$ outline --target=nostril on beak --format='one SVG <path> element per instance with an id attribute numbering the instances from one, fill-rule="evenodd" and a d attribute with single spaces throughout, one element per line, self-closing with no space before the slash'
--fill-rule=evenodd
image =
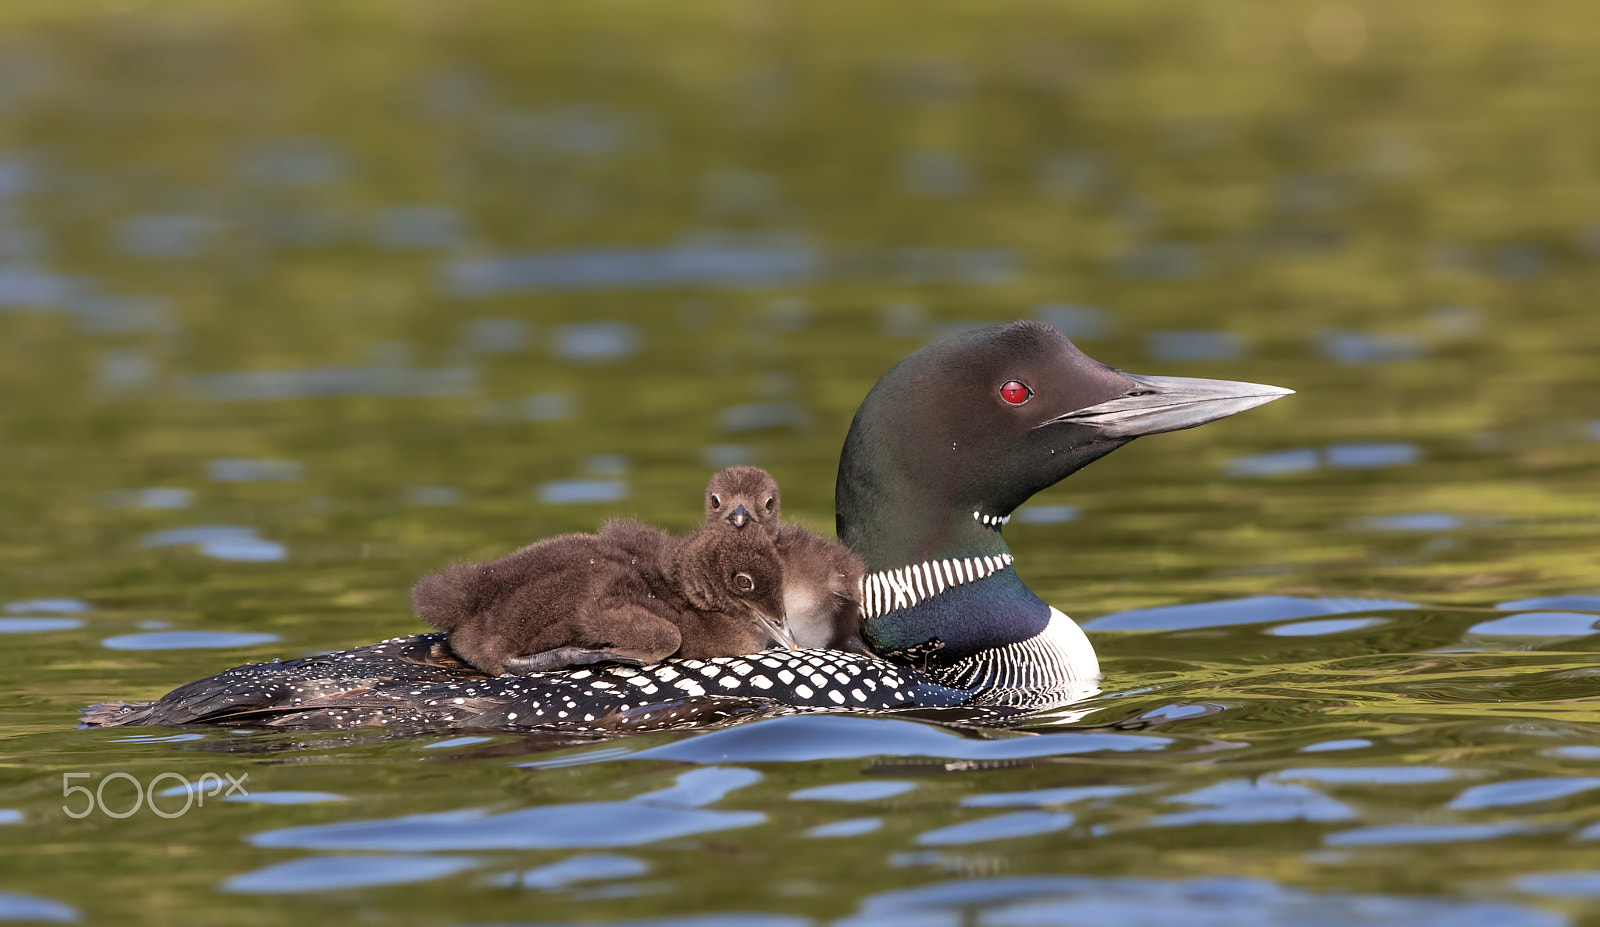
<path id="1" fill-rule="evenodd" d="M 750 518 L 750 514 L 742 504 L 737 506 L 733 512 L 726 516 L 728 521 L 736 528 L 742 528 Z"/>

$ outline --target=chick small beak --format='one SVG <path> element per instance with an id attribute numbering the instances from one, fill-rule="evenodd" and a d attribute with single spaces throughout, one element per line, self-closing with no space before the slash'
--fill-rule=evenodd
<path id="1" fill-rule="evenodd" d="M 773 640 L 783 645 L 787 650 L 794 651 L 799 649 L 792 632 L 789 627 L 786 616 L 782 616 L 774 620 L 759 612 L 755 612 L 754 616 L 763 629 L 767 631 Z"/>
<path id="2" fill-rule="evenodd" d="M 744 506 L 740 503 L 726 518 L 737 529 L 742 529 L 751 516 Z"/>

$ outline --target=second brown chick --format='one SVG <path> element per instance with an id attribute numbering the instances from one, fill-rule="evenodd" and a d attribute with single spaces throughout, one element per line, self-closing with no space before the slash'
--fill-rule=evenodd
<path id="1" fill-rule="evenodd" d="M 869 652 L 860 638 L 863 564 L 843 543 L 804 528 L 780 523 L 781 502 L 777 482 L 766 470 L 751 465 L 723 469 L 710 479 L 705 496 L 706 520 L 701 530 L 717 527 L 736 532 L 758 530 L 772 537 L 783 564 L 785 613 L 799 648 L 826 648 L 861 653 Z"/>

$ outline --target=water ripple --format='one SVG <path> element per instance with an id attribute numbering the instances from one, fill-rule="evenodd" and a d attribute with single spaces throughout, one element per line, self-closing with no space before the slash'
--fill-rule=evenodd
<path id="1" fill-rule="evenodd" d="M 1573 638 L 1587 636 L 1596 632 L 1596 624 L 1600 622 L 1600 615 L 1564 612 L 1526 612 L 1479 623 L 1468 629 L 1468 633 L 1485 636 L 1522 637 L 1558 637 Z"/>
<path id="2" fill-rule="evenodd" d="M 90 605 L 78 599 L 59 598 L 20 600 L 7 603 L 4 607 L 5 614 L 30 614 L 34 613 L 51 614 L 79 614 L 93 610 Z"/>
<path id="3" fill-rule="evenodd" d="M 262 832 L 248 839 L 255 846 L 334 850 L 388 850 L 417 852 L 510 849 L 595 848 L 638 845 L 700 833 L 753 826 L 767 819 L 763 813 L 696 810 L 698 806 L 718 800 L 730 791 L 756 782 L 761 776 L 751 770 L 707 768 L 684 773 L 673 787 L 641 795 L 628 802 L 585 802 L 531 807 L 493 815 L 474 809 L 384 819 L 301 826 Z"/>
<path id="4" fill-rule="evenodd" d="M 1088 800 L 1112 798 L 1140 791 L 1137 787 L 1108 785 L 1049 788 L 1021 792 L 995 793 L 965 797 L 959 803 L 965 807 L 1040 807 L 1066 805 Z"/>
<path id="5" fill-rule="evenodd" d="M 1328 846 L 1388 846 L 1422 844 L 1453 844 L 1497 839 L 1503 837 L 1533 833 L 1539 830 L 1531 825 L 1515 822 L 1498 823 L 1424 824 L 1406 824 L 1380 825 L 1353 829 L 1328 835 L 1324 839 Z"/>
<path id="6" fill-rule="evenodd" d="M 475 850 L 589 848 L 632 846 L 697 834 L 754 826 L 767 819 L 762 813 L 689 810 L 654 805 L 613 802 L 583 802 L 536 807 L 498 814 L 470 811 L 409 815 L 395 818 L 293 827 L 259 833 L 249 838 L 251 844 L 262 847 L 332 850 L 389 850 L 421 852 Z"/>
<path id="7" fill-rule="evenodd" d="M 1556 595 L 1558 596 L 1537 597 L 1500 603 L 1497 608 L 1508 611 L 1555 609 L 1600 612 L 1600 595 Z"/>
<path id="8" fill-rule="evenodd" d="M 747 787 L 761 780 L 763 775 L 754 770 L 738 768 L 707 767 L 688 771 L 680 775 L 673 786 L 634 797 L 631 801 L 658 805 L 696 808 L 715 803 L 733 791 Z"/>
<path id="9" fill-rule="evenodd" d="M 0 618 L 0 634 L 37 633 L 77 629 L 84 625 L 81 619 L 64 618 L 17 617 L 15 618 Z"/>
<path id="10" fill-rule="evenodd" d="M 1531 873 L 1516 878 L 1515 883 L 1518 888 L 1531 893 L 1571 898 L 1589 898 L 1600 897 L 1600 872 L 1590 871 Z"/>
<path id="11" fill-rule="evenodd" d="M 1252 824 L 1296 821 L 1327 822 L 1349 820 L 1357 816 L 1353 809 L 1306 786 L 1244 780 L 1232 780 L 1214 784 L 1185 795 L 1171 797 L 1167 801 L 1210 806 L 1192 811 L 1159 815 L 1149 821 L 1153 826 L 1184 826 L 1200 824 Z"/>
<path id="12" fill-rule="evenodd" d="M 1304 767 L 1284 769 L 1273 774 L 1273 778 L 1284 781 L 1305 780 L 1331 784 L 1398 785 L 1435 783 L 1455 779 L 1462 775 L 1464 771 L 1426 766 L 1393 766 L 1389 767 Z"/>
<path id="13" fill-rule="evenodd" d="M 277 634 L 261 633 L 213 631 L 166 631 L 114 636 L 103 640 L 101 645 L 114 650 L 161 651 L 195 649 L 234 648 L 252 647 L 275 642 L 280 639 Z"/>
<path id="14" fill-rule="evenodd" d="M 945 728 L 906 721 L 823 715 L 776 718 L 712 732 L 636 753 L 637 759 L 661 759 L 701 763 L 736 762 L 799 762 L 826 759 L 851 759 L 875 756 L 921 756 L 979 760 L 995 760 L 1093 753 L 1162 750 L 1172 742 L 1167 738 L 1145 735 L 1088 732 L 999 737 L 993 740 L 969 740 Z"/>
<path id="15" fill-rule="evenodd" d="M 1019 811 L 974 820 L 939 828 L 922 833 L 915 839 L 919 845 L 936 846 L 967 844 L 1032 836 L 1063 830 L 1074 823 L 1074 816 L 1068 813 L 1044 811 Z"/>
<path id="16" fill-rule="evenodd" d="M 6 921 L 55 922 L 74 922 L 80 920 L 81 916 L 77 909 L 67 904 L 50 899 L 8 891 L 0 891 L 0 920 Z"/>
<path id="17" fill-rule="evenodd" d="M 814 787 L 799 790 L 790 794 L 790 800 L 816 800 L 850 802 L 875 801 L 904 794 L 915 789 L 917 784 L 911 782 L 886 780 L 841 783 Z"/>
<path id="18" fill-rule="evenodd" d="M 1557 800 L 1600 788 L 1600 777 L 1546 777 L 1506 781 L 1477 786 L 1467 789 L 1449 803 L 1449 808 L 1456 810 L 1470 810 L 1523 805 Z"/>
<path id="19" fill-rule="evenodd" d="M 425 881 L 459 873 L 482 865 L 482 861 L 473 858 L 398 854 L 378 855 L 322 855 L 279 863 L 238 875 L 223 882 L 222 889 L 229 892 L 261 894 L 284 894 L 406 884 Z"/>
<path id="20" fill-rule="evenodd" d="M 874 927 L 905 924 L 952 925 L 975 922 L 983 927 L 1027 927 L 1062 924 L 1181 925 L 1188 927 L 1277 927 L 1288 923 L 1322 927 L 1386 927 L 1403 923 L 1409 927 L 1559 927 L 1567 922 L 1562 915 L 1519 905 L 1329 892 L 1316 893 L 1259 879 L 1220 877 L 1168 881 L 1148 878 L 1098 878 L 1086 876 L 1021 876 L 959 880 L 885 892 L 867 898 L 856 915 L 834 922 L 834 927 Z"/>
<path id="21" fill-rule="evenodd" d="M 1368 748 L 1374 745 L 1372 741 L 1362 738 L 1348 738 L 1320 742 L 1302 747 L 1299 752 L 1304 753 L 1330 752 Z"/>
<path id="22" fill-rule="evenodd" d="M 579 854 L 551 864 L 526 870 L 515 877 L 515 883 L 521 887 L 551 890 L 564 888 L 578 883 L 630 878 L 646 874 L 651 870 L 649 864 L 637 858 L 618 854 Z"/>
<path id="23" fill-rule="evenodd" d="M 1282 637 L 1298 637 L 1327 635 L 1365 629 L 1385 624 L 1387 620 L 1379 618 L 1351 618 L 1349 619 L 1330 619 L 1305 621 L 1274 627 L 1266 630 L 1266 634 Z"/>
<path id="24" fill-rule="evenodd" d="M 202 554 L 217 559 L 250 562 L 271 562 L 286 559 L 286 548 L 282 544 L 257 537 L 255 528 L 231 525 L 201 525 L 152 532 L 143 536 L 141 542 L 144 547 L 196 546 Z"/>
<path id="25" fill-rule="evenodd" d="M 845 819 L 816 826 L 805 832 L 806 837 L 819 838 L 860 836 L 881 829 L 883 823 L 882 819 L 873 817 Z"/>
<path id="26" fill-rule="evenodd" d="M 1350 612 L 1417 608 L 1414 603 L 1377 600 L 1338 598 L 1309 599 L 1287 596 L 1267 595 L 1262 596 L 1132 610 L 1100 617 L 1081 623 L 1086 630 L 1112 631 L 1160 630 L 1167 631 L 1212 628 L 1279 621 Z"/>

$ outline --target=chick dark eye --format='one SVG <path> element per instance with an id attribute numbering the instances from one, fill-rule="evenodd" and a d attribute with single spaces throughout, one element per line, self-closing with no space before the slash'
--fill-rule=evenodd
<path id="1" fill-rule="evenodd" d="M 754 589 L 755 584 L 753 579 L 748 573 L 737 573 L 734 579 L 736 587 L 741 591 L 748 592 Z"/>
<path id="2" fill-rule="evenodd" d="M 768 498 L 765 503 L 765 507 L 766 511 L 771 512 L 774 508 L 775 502 L 775 498 Z"/>
<path id="3" fill-rule="evenodd" d="M 721 502 L 719 497 L 715 494 L 710 494 L 710 503 L 712 508 L 716 509 L 720 508 Z"/>
<path id="4" fill-rule="evenodd" d="M 1001 398 L 1009 404 L 1020 405 L 1032 398 L 1033 392 L 1028 386 L 1017 380 L 1009 380 L 1000 389 Z"/>

